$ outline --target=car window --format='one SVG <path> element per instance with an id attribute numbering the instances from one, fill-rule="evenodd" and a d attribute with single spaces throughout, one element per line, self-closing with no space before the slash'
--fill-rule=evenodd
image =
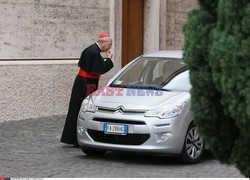
<path id="1" fill-rule="evenodd" d="M 190 91 L 191 87 L 190 81 L 189 78 L 189 71 L 187 70 L 183 72 L 182 72 L 177 75 L 167 83 L 168 84 L 164 86 L 164 88 L 174 91 Z"/>
<path id="2" fill-rule="evenodd" d="M 158 87 L 164 85 L 165 80 L 171 75 L 178 70 L 184 67 L 185 67 L 185 65 L 181 59 L 159 58 L 144 58 L 142 57 L 138 59 L 124 70 L 111 84 L 111 86 L 122 86 L 126 87 L 131 86 L 141 86 L 146 87 L 148 86 L 153 87 L 151 86 Z"/>
<path id="3" fill-rule="evenodd" d="M 144 70 L 147 69 L 148 64 L 148 60 L 141 61 L 139 60 L 135 62 L 122 72 L 118 78 L 111 84 L 115 85 L 119 85 L 124 86 L 131 84 L 136 84 L 140 83 L 140 82 L 142 78 L 142 74 L 146 71 Z"/>

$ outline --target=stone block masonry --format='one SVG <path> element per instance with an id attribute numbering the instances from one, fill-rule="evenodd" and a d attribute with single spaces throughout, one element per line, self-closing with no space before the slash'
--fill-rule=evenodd
<path id="1" fill-rule="evenodd" d="M 109 0 L 90 0 L 92 1 L 82 0 L 65 1 L 55 0 L 25 0 L 21 1 L 17 0 L 0 0 L 0 59 L 8 58 L 12 59 L 21 58 L 25 59 L 34 58 L 78 57 L 83 48 L 93 43 L 100 32 L 105 31 L 109 31 Z"/>
<path id="2" fill-rule="evenodd" d="M 167 0 L 167 9 L 166 7 L 167 14 L 166 21 L 167 19 L 166 34 L 166 49 L 182 49 L 184 44 L 184 36 L 183 31 L 182 29 L 184 24 L 186 23 L 187 17 L 188 12 L 196 8 L 198 8 L 198 4 L 197 0 Z"/>

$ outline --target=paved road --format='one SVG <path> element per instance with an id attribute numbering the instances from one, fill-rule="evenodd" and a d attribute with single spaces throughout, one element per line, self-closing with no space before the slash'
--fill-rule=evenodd
<path id="1" fill-rule="evenodd" d="M 98 178 L 119 177 L 123 178 L 132 177 L 136 177 L 140 178 L 147 177 L 165 178 L 170 177 L 218 177 L 243 177 L 236 168 L 232 166 L 222 165 L 211 156 L 208 152 L 201 163 L 193 165 L 183 165 L 175 158 L 168 158 L 147 156 L 143 155 L 123 154 L 110 152 L 103 157 L 89 157 L 82 153 L 80 149 L 59 143 L 62 130 L 64 124 L 65 116 L 54 116 L 52 117 L 26 120 L 15 122 L 5 122 L 0 124 L 0 177 L 31 177 L 35 178 L 44 177 L 77 177 L 86 178 L 93 177 Z"/>

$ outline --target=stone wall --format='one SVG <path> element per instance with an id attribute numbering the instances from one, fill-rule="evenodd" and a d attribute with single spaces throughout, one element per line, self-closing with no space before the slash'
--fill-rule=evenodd
<path id="1" fill-rule="evenodd" d="M 197 0 L 144 0 L 144 53 L 152 52 L 154 51 L 161 50 L 182 49 L 184 42 L 184 37 L 182 29 L 184 24 L 186 23 L 187 17 L 188 12 L 198 7 L 198 3 Z"/>
<path id="2" fill-rule="evenodd" d="M 42 64 L 38 65 L 20 65 L 0 66 L 0 99 L 1 105 L 0 110 L 1 114 L 0 118 L 0 122 L 14 120 L 19 120 L 23 119 L 41 117 L 60 114 L 65 114 L 67 109 L 68 103 L 73 81 L 77 70 L 75 64 L 68 65 L 59 65 Z"/>
<path id="3" fill-rule="evenodd" d="M 0 59 L 7 58 L 46 58 L 69 57 L 78 57 L 82 50 L 82 49 L 95 41 L 98 34 L 104 31 L 109 31 L 109 0 L 61 0 L 0 0 Z"/>
<path id="4" fill-rule="evenodd" d="M 182 49 L 184 44 L 184 40 L 183 29 L 182 31 L 183 26 L 186 22 L 187 18 L 187 13 L 193 9 L 198 8 L 198 4 L 197 0 L 167 0 L 166 7 L 167 16 L 166 17 L 167 24 L 166 25 L 166 45 L 165 45 L 167 50 L 176 49 Z"/>

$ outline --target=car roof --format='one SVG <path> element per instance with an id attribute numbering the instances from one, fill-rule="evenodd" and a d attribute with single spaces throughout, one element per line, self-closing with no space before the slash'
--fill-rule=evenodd
<path id="1" fill-rule="evenodd" d="M 166 57 L 169 58 L 174 58 L 181 59 L 183 56 L 183 51 L 181 50 L 168 50 L 164 51 L 158 51 L 150 53 L 143 55 L 143 57 L 158 57 L 162 58 L 160 57 L 164 58 Z"/>

